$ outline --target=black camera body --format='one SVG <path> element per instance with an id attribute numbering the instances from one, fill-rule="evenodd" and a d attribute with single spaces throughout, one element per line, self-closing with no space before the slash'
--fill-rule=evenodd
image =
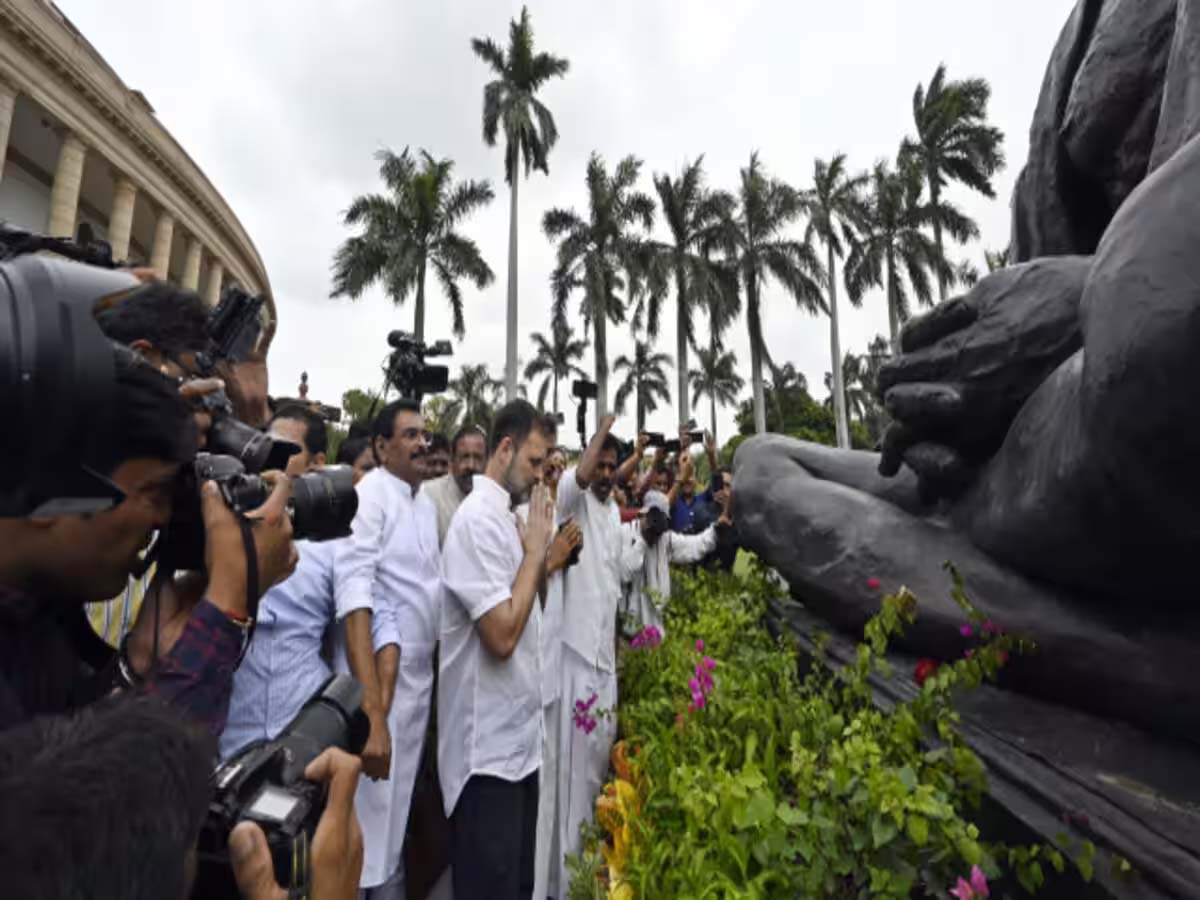
<path id="1" fill-rule="evenodd" d="M 240 459 L 229 455 L 198 453 L 194 463 L 181 479 L 175 503 L 175 514 L 163 534 L 161 548 L 154 554 L 164 568 L 171 571 L 203 569 L 205 537 L 199 501 L 199 488 L 205 481 L 214 480 L 231 510 L 240 515 L 261 506 L 271 494 L 271 488 Z M 288 508 L 295 540 L 323 541 L 349 536 L 358 501 L 353 481 L 353 470 L 351 466 L 335 465 L 322 467 L 292 479 L 292 493 Z"/>
<path id="2" fill-rule="evenodd" d="M 198 844 L 200 865 L 193 898 L 238 898 L 228 861 L 228 837 L 235 825 L 244 820 L 256 822 L 264 831 L 271 851 L 277 883 L 289 891 L 289 896 L 308 896 L 311 885 L 311 842 L 326 801 L 324 786 L 304 779 L 304 772 L 309 763 L 329 747 L 337 747 L 351 753 L 361 752 L 370 727 L 361 709 L 361 688 L 350 676 L 336 675 L 324 683 L 276 740 L 251 744 L 217 767 L 212 777 L 213 793 Z"/>
<path id="3" fill-rule="evenodd" d="M 598 385 L 594 382 L 582 379 L 572 381 L 572 395 L 576 398 L 582 400 L 594 400 L 598 398 Z"/>
<path id="4" fill-rule="evenodd" d="M 449 371 L 447 366 L 428 364 L 426 358 L 452 355 L 453 349 L 449 341 L 441 340 L 428 344 L 403 331 L 396 330 L 389 333 L 388 342 L 393 349 L 386 364 L 386 383 L 395 386 L 402 397 L 411 398 L 419 402 L 424 395 L 440 393 L 448 389 Z"/>

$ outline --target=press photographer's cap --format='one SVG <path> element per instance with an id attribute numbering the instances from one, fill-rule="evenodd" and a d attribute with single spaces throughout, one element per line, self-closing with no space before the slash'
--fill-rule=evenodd
<path id="1" fill-rule="evenodd" d="M 656 509 L 665 514 L 669 514 L 669 506 L 667 496 L 659 491 L 647 491 L 644 500 L 644 504 L 641 510 L 643 514 L 647 513 L 652 509 Z"/>

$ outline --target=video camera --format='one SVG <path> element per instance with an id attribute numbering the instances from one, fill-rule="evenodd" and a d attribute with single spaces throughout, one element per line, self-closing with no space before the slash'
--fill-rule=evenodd
<path id="1" fill-rule="evenodd" d="M 447 366 L 427 364 L 426 357 L 451 356 L 454 350 L 448 340 L 440 340 L 428 345 L 411 334 L 398 330 L 388 333 L 388 343 L 393 349 L 385 366 L 385 392 L 389 385 L 394 386 L 402 397 L 420 402 L 424 395 L 443 392 L 448 388 L 449 370 Z"/>
<path id="2" fill-rule="evenodd" d="M 288 891 L 288 896 L 311 897 L 311 843 L 326 802 L 325 786 L 304 779 L 305 768 L 325 750 L 333 746 L 351 753 L 360 753 L 370 728 L 361 708 L 361 688 L 350 676 L 336 675 L 324 683 L 276 740 L 251 744 L 217 767 L 212 777 L 213 793 L 198 844 L 199 867 L 193 898 L 239 898 L 230 866 L 227 847 L 229 834 L 237 823 L 246 820 L 258 823 L 265 832 L 272 856 L 276 882 Z"/>
<path id="3" fill-rule="evenodd" d="M 582 448 L 586 449 L 588 443 L 587 436 L 587 426 L 586 421 L 588 401 L 598 399 L 598 384 L 584 379 L 580 379 L 572 381 L 572 395 L 579 400 L 576 423 Z"/>

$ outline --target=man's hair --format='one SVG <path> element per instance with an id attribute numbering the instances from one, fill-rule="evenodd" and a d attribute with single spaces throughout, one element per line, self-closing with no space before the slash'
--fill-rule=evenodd
<path id="1" fill-rule="evenodd" d="M 620 440 L 614 435 L 610 433 L 605 436 L 600 449 L 601 454 L 612 452 L 620 456 L 621 446 Z"/>
<path id="2" fill-rule="evenodd" d="M 0 864 L 6 896 L 37 898 L 91 898 L 95 900 L 155 900 L 185 896 L 185 860 L 196 841 L 209 799 L 213 744 L 156 701 L 125 697 L 87 707 L 70 716 L 42 717 L 0 734 Z"/>
<path id="3" fill-rule="evenodd" d="M 190 409 L 180 395 L 176 384 L 139 360 L 119 356 L 116 362 L 116 413 L 102 466 L 105 474 L 109 474 L 121 463 L 130 459 L 147 457 L 175 463 L 185 463 L 193 458 L 198 446 L 198 437 Z"/>
<path id="4" fill-rule="evenodd" d="M 496 413 L 492 424 L 490 453 L 494 454 L 505 437 L 511 438 L 515 450 L 519 450 L 530 434 L 534 430 L 551 439 L 555 436 L 557 426 L 552 417 L 541 413 L 528 401 L 517 399 L 507 404 Z"/>
<path id="5" fill-rule="evenodd" d="M 450 444 L 445 435 L 439 432 L 435 432 L 431 434 L 428 444 L 428 453 L 442 452 L 450 454 Z"/>
<path id="6" fill-rule="evenodd" d="M 345 439 L 339 446 L 336 457 L 336 463 L 342 465 L 353 465 L 358 458 L 370 445 L 369 439 L 365 437 L 354 437 Z"/>
<path id="7" fill-rule="evenodd" d="M 372 438 L 381 437 L 389 439 L 393 436 L 395 420 L 398 414 L 402 412 L 410 412 L 420 414 L 421 410 L 420 405 L 411 399 L 399 399 L 386 404 L 375 418 L 372 424 Z"/>
<path id="8" fill-rule="evenodd" d="M 271 420 L 271 424 L 280 420 L 288 420 L 301 422 L 305 425 L 304 444 L 305 448 L 310 455 L 328 452 L 328 435 L 325 421 L 320 415 L 309 409 L 297 404 L 287 404 L 274 414 Z"/>
<path id="9" fill-rule="evenodd" d="M 450 443 L 452 455 L 456 455 L 458 450 L 459 444 L 464 438 L 475 435 L 482 438 L 486 449 L 488 445 L 488 438 L 486 433 L 479 425 L 468 425 L 460 428 L 454 435 Z"/>
<path id="10" fill-rule="evenodd" d="M 210 342 L 207 326 L 210 309 L 199 294 L 158 281 L 153 281 L 136 288 L 126 297 L 97 313 L 95 317 L 102 331 L 111 339 L 127 345 L 137 340 L 146 340 L 163 353 L 199 352 L 206 349 Z"/>

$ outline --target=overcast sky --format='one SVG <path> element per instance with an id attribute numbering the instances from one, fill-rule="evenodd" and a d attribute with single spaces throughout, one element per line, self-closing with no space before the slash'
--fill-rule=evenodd
<path id="1" fill-rule="evenodd" d="M 339 217 L 354 195 L 379 189 L 374 151 L 411 145 L 455 160 L 459 177 L 492 178 L 498 197 L 465 226 L 497 275 L 487 291 L 466 290 L 467 336 L 455 349 L 451 374 L 463 363 L 485 362 L 496 377 L 503 378 L 508 202 L 500 152 L 481 143 L 480 111 L 487 68 L 469 50 L 471 36 L 492 36 L 503 43 L 519 4 L 489 0 L 439 0 L 435 2 L 270 0 L 163 3 L 158 0 L 57 0 L 63 10 L 131 87 L 144 91 L 162 121 L 210 177 L 248 230 L 267 266 L 281 321 L 270 359 L 271 392 L 294 395 L 301 371 L 308 370 L 313 397 L 335 405 L 349 387 L 378 387 L 387 331 L 413 327 L 412 301 L 397 309 L 379 290 L 356 302 L 329 299 L 331 256 L 346 234 Z M 810 182 L 814 158 L 845 152 L 859 169 L 893 154 L 911 124 L 911 93 L 944 60 L 952 77 L 985 76 L 994 87 L 990 118 L 1005 132 L 1009 167 L 997 180 L 997 200 L 956 192 L 954 197 L 980 224 L 982 240 L 956 252 L 982 266 L 983 248 L 1002 248 L 1008 242 L 1008 197 L 1027 152 L 1027 133 L 1046 62 L 1073 0 L 822 0 L 609 0 L 535 0 L 529 4 L 538 47 L 569 58 L 571 72 L 542 93 L 561 131 L 547 177 L 537 174 L 522 186 L 520 216 L 520 354 L 530 357 L 529 331 L 548 331 L 553 250 L 540 233 L 541 214 L 552 205 L 585 209 L 584 171 L 593 149 L 612 162 L 631 152 L 644 161 L 642 190 L 652 193 L 651 173 L 672 172 L 702 152 L 711 185 L 732 188 L 755 148 L 771 172 L 801 187 Z M 819 400 L 830 361 L 828 320 L 802 314 L 780 290 L 765 293 L 766 336 L 775 361 L 795 363 Z M 842 350 L 863 353 L 871 337 L 888 327 L 881 293 L 842 315 Z M 430 279 L 426 337 L 450 337 L 450 316 L 435 280 Z M 748 383 L 748 340 L 741 320 L 728 338 Z M 611 359 L 633 346 L 627 330 L 609 328 Z M 676 418 L 673 406 L 652 416 L 651 426 L 668 430 Z M 660 348 L 674 354 L 674 330 L 668 317 Z M 718 414 L 722 440 L 732 432 L 733 410 Z M 707 425 L 707 403 L 695 415 Z M 617 427 L 632 432 L 630 417 Z"/>

